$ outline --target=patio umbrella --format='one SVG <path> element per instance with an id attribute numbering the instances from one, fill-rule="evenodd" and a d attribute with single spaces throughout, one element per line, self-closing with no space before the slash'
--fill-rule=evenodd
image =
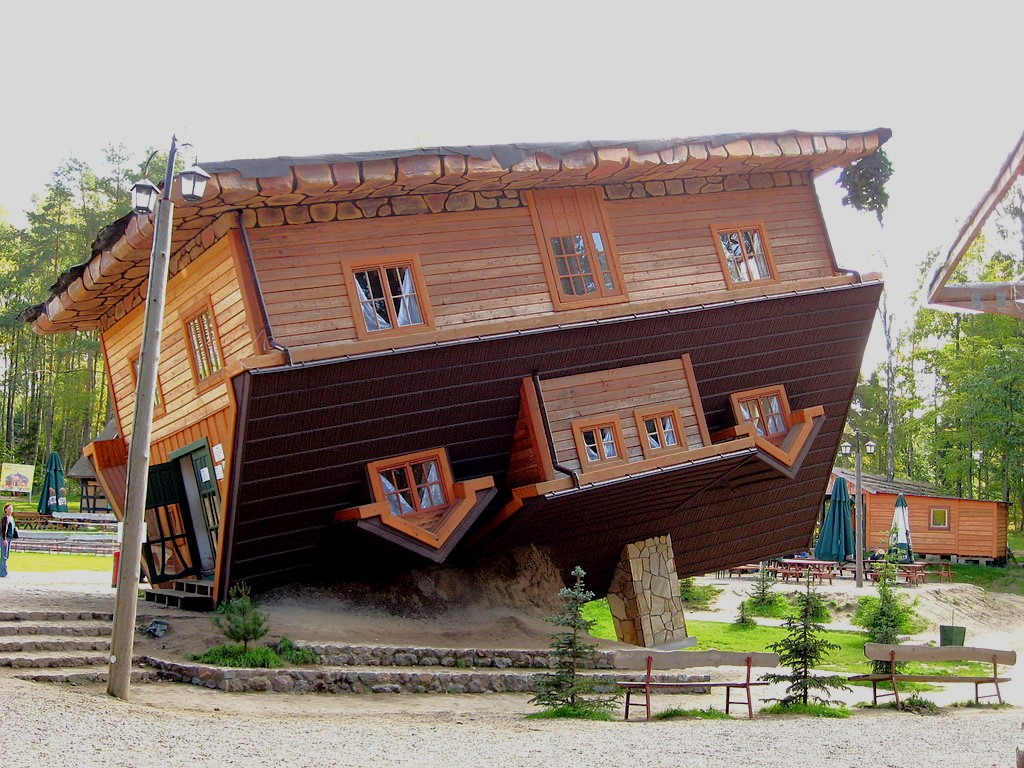
<path id="1" fill-rule="evenodd" d="M 37 509 L 39 515 L 51 515 L 56 512 L 68 513 L 64 471 L 61 460 L 56 452 L 51 452 L 46 462 L 44 478 L 41 488 L 40 497 Z"/>
<path id="2" fill-rule="evenodd" d="M 855 538 L 851 520 L 851 498 L 844 478 L 838 477 L 833 485 L 829 507 L 819 532 L 818 540 L 815 549 L 815 557 L 820 560 L 826 560 L 842 562 L 855 551 Z"/>
<path id="3" fill-rule="evenodd" d="M 904 496 L 901 492 L 896 499 L 894 510 L 894 515 L 890 532 L 889 548 L 890 554 L 896 555 L 900 562 L 913 562 L 913 555 L 909 523 L 908 506 Z"/>

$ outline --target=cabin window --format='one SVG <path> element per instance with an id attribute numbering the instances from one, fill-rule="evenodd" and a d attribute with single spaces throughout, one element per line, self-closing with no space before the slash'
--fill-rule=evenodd
<path id="1" fill-rule="evenodd" d="M 762 226 L 740 226 L 715 229 L 714 237 L 727 280 L 727 284 L 731 287 L 740 283 L 774 279 L 774 268 Z"/>
<path id="2" fill-rule="evenodd" d="M 425 326 L 432 328 L 433 324 L 419 260 L 415 254 L 382 262 L 376 259 L 347 261 L 343 265 L 352 306 L 357 317 L 353 318 L 357 334 L 362 338 L 371 338 L 418 330 Z"/>
<path id="3" fill-rule="evenodd" d="M 775 387 L 769 387 L 736 393 L 731 396 L 737 423 L 746 422 L 753 424 L 756 434 L 777 443 L 785 439 L 790 427 L 790 409 L 784 388 L 780 385 Z"/>
<path id="4" fill-rule="evenodd" d="M 375 501 L 387 501 L 391 514 L 401 516 L 419 512 L 435 511 L 446 507 L 451 503 L 453 483 L 446 452 L 439 450 L 403 456 L 371 463 L 368 468 Z"/>
<path id="5" fill-rule="evenodd" d="M 208 305 L 186 321 L 186 334 L 191 350 L 191 358 L 197 382 L 203 382 L 222 369 L 223 362 L 212 310 Z"/>
<path id="6" fill-rule="evenodd" d="M 618 417 L 603 417 L 577 421 L 572 424 L 574 438 L 582 467 L 593 465 L 623 462 L 627 460 L 621 429 Z"/>
<path id="7" fill-rule="evenodd" d="M 141 356 L 140 352 L 136 352 L 130 359 L 130 368 L 132 376 L 132 384 L 133 390 L 137 393 L 140 368 L 140 360 Z M 156 384 L 154 398 L 154 413 L 159 413 L 164 411 L 160 384 L 159 373 L 156 378 Z"/>
<path id="8" fill-rule="evenodd" d="M 639 437 L 644 455 L 648 457 L 659 452 L 674 450 L 679 448 L 682 435 L 678 410 L 673 408 L 654 411 L 635 411 L 635 416 Z"/>
<path id="9" fill-rule="evenodd" d="M 563 309 L 627 301 L 620 267 L 599 191 L 593 188 L 529 191 L 526 196 L 543 258 L 545 272 L 555 309 Z"/>
<path id="10" fill-rule="evenodd" d="M 929 527 L 933 529 L 949 529 L 950 525 L 949 520 L 949 509 L 945 507 L 932 507 L 930 510 L 930 523 Z"/>

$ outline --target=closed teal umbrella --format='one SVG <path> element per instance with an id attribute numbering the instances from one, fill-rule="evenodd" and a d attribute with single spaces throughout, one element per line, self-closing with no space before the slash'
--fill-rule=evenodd
<path id="1" fill-rule="evenodd" d="M 56 512 L 68 513 L 64 471 L 61 460 L 56 452 L 51 452 L 46 463 L 43 483 L 41 489 L 37 510 L 39 515 L 51 515 Z"/>
<path id="2" fill-rule="evenodd" d="M 815 557 L 820 560 L 843 562 L 847 557 L 853 555 L 855 550 L 855 539 L 851 519 L 851 498 L 844 478 L 838 477 L 833 485 L 829 507 L 821 526 L 815 551 Z"/>

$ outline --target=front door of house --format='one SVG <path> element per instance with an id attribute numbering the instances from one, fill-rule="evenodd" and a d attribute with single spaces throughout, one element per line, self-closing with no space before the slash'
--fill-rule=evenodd
<path id="1" fill-rule="evenodd" d="M 187 522 L 193 534 L 195 543 L 195 559 L 202 577 L 212 577 L 215 571 L 217 539 L 220 525 L 220 501 L 214 465 L 208 441 L 203 439 L 171 454 L 172 462 L 177 462 L 188 503 L 189 514 Z"/>

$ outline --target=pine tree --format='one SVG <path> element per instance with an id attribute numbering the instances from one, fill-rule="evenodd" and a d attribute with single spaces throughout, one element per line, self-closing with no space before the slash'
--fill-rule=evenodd
<path id="1" fill-rule="evenodd" d="M 564 627 L 568 630 L 555 633 L 550 644 L 551 654 L 556 660 L 555 672 L 539 676 L 535 685 L 535 695 L 529 702 L 552 709 L 565 707 L 577 710 L 581 713 L 605 712 L 612 708 L 617 699 L 618 695 L 601 695 L 596 693 L 596 682 L 590 677 L 579 675 L 580 668 L 593 667 L 597 645 L 583 642 L 581 635 L 589 631 L 595 622 L 583 618 L 582 605 L 594 599 L 594 593 L 586 589 L 583 580 L 586 572 L 577 565 L 570 574 L 576 579 L 574 586 L 562 588 L 558 593 L 563 605 L 563 611 L 547 620 L 557 626 Z"/>
<path id="2" fill-rule="evenodd" d="M 221 615 L 213 618 L 213 624 L 230 640 L 243 643 L 243 650 L 248 650 L 248 643 L 257 640 L 265 635 L 268 630 L 265 613 L 253 603 L 250 596 L 251 589 L 243 583 L 231 588 L 228 599 L 217 608 Z"/>
<path id="3" fill-rule="evenodd" d="M 896 577 L 896 566 L 886 559 L 879 567 L 877 582 L 878 601 L 867 628 L 868 637 L 871 642 L 883 644 L 899 644 L 900 627 L 904 619 L 905 608 L 901 603 L 893 587 Z M 872 661 L 873 672 L 882 673 L 889 671 L 889 661 Z"/>
<path id="4" fill-rule="evenodd" d="M 823 625 L 815 622 L 814 617 L 827 608 L 808 580 L 806 591 L 795 595 L 795 613 L 786 620 L 787 636 L 767 648 L 780 654 L 780 663 L 791 668 L 790 674 L 769 673 L 761 678 L 772 683 L 788 683 L 785 697 L 776 700 L 783 706 L 808 705 L 811 699 L 820 704 L 830 704 L 841 703 L 822 696 L 813 695 L 812 691 L 819 691 L 826 694 L 833 689 L 851 690 L 842 676 L 814 674 L 812 670 L 828 658 L 830 651 L 837 650 L 839 646 L 819 636 L 824 630 Z"/>

